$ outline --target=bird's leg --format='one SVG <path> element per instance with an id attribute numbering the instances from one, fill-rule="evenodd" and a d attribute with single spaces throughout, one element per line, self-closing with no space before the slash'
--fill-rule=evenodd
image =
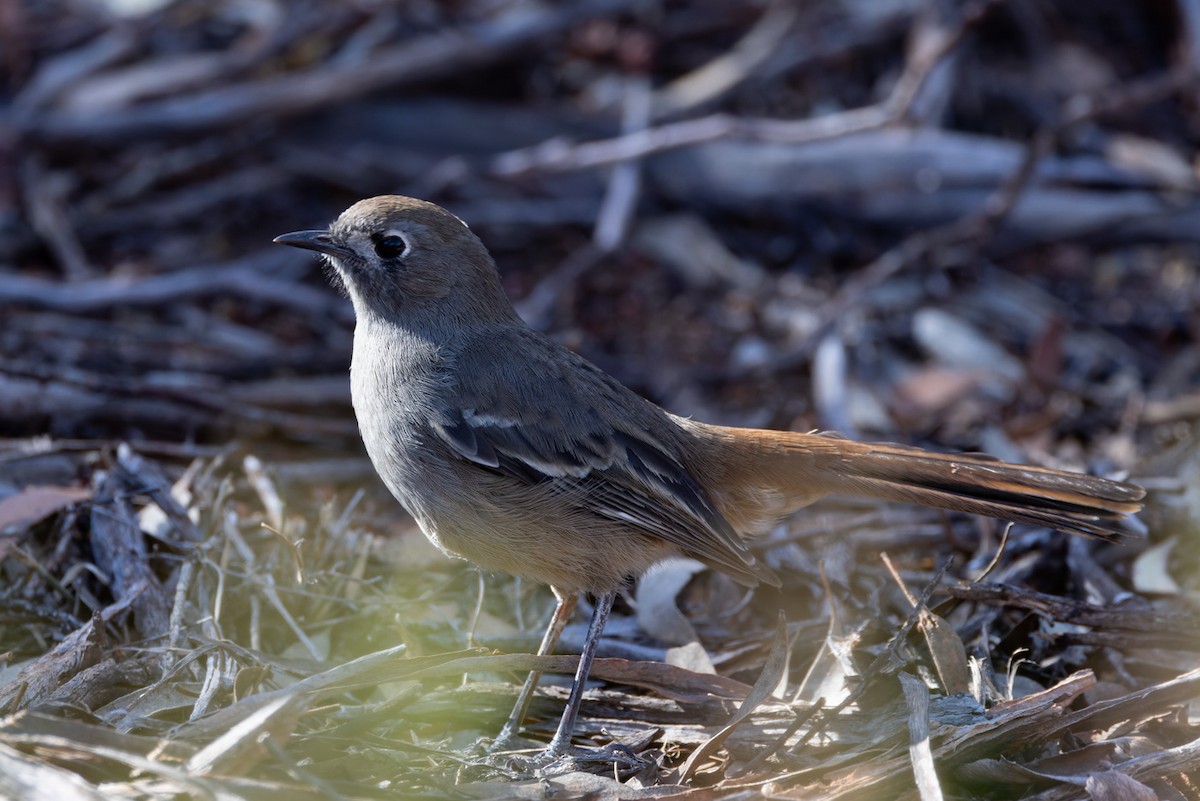
<path id="1" fill-rule="evenodd" d="M 602 633 L 616 597 L 615 591 L 610 591 L 597 597 L 593 614 L 581 653 L 579 663 L 565 709 L 555 734 L 546 751 L 547 756 L 559 756 L 565 754 L 570 750 L 572 735 L 590 670 Z"/>
<path id="2" fill-rule="evenodd" d="M 517 734 L 523 723 L 542 674 L 538 669 L 528 674 L 514 707 L 492 747 L 492 751 L 504 748 Z M 579 597 L 575 594 L 567 594 L 555 587 L 550 587 L 556 598 L 556 606 L 552 614 L 537 653 L 540 656 L 550 654 L 555 648 L 565 626 L 575 609 Z"/>

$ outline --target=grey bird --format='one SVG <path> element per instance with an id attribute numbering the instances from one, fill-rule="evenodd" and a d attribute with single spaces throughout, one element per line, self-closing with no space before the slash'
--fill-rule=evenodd
<path id="1" fill-rule="evenodd" d="M 356 202 L 326 230 L 286 233 L 273 241 L 323 254 L 352 301 L 356 314 L 351 380 L 353 405 L 369 457 L 385 484 L 439 549 L 477 564 L 549 584 L 559 601 L 538 653 L 551 652 L 580 592 L 596 595 L 594 612 L 566 708 L 546 753 L 547 760 L 567 753 L 590 665 L 617 591 L 658 562 L 675 555 L 694 558 L 748 585 L 780 581 L 743 543 L 787 515 L 830 493 L 864 496 L 981 514 L 1111 539 L 1123 534 L 1122 520 L 1140 509 L 1143 490 L 1134 484 L 1043 468 L 1008 464 L 985 456 L 944 454 L 889 444 L 864 444 L 832 435 L 733 428 L 705 424 L 668 413 L 521 320 L 502 289 L 492 257 L 467 225 L 440 206 L 407 197 L 383 196 Z M 499 739 L 505 740 L 517 732 L 539 679 L 531 674 Z"/>

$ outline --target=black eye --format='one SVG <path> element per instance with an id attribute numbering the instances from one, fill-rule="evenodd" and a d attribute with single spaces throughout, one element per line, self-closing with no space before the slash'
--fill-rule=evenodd
<path id="1" fill-rule="evenodd" d="M 373 237 L 375 253 L 381 258 L 388 260 L 403 256 L 409 247 L 406 242 L 400 235 L 378 235 Z"/>

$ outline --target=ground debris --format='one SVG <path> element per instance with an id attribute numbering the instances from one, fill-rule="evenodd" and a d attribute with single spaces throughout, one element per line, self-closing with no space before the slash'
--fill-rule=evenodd
<path id="1" fill-rule="evenodd" d="M 687 4 L 597 0 L 572 3 L 46 2 L 6 4 L 0 38 L 0 568 L 0 797 L 53 801 L 100 798 L 595 799 L 1193 798 L 1200 783 L 1197 577 L 1200 573 L 1200 183 L 1196 176 L 1197 36 L 1193 3 L 1160 2 L 1083 12 L 1059 1 Z M 531 778 L 484 757 L 528 669 L 547 671 L 521 745 L 538 750 L 552 733 L 575 657 L 531 655 L 552 600 L 544 590 L 454 564 L 428 547 L 376 478 L 360 447 L 347 384 L 353 314 L 308 258 L 268 243 L 280 232 L 323 225 L 355 199 L 388 191 L 426 197 L 452 209 L 489 245 L 517 307 L 534 323 L 671 411 L 718 423 L 840 432 L 1130 478 L 1151 492 L 1125 543 L 1104 545 L 1031 528 L 876 504 L 824 501 L 752 545 L 785 582 L 784 591 L 747 590 L 697 564 L 667 565 L 617 602 L 582 710 L 578 742 L 629 748 L 644 767 Z M 568 653 L 583 635 L 576 623 L 562 637 Z"/>

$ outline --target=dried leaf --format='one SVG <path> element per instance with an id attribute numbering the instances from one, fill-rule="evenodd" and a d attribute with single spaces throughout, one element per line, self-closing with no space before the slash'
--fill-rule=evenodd
<path id="1" fill-rule="evenodd" d="M 1154 790 L 1129 776 L 1116 770 L 1108 770 L 1088 776 L 1085 787 L 1090 797 L 1096 801 L 1156 801 L 1160 797 Z"/>
<path id="2" fill-rule="evenodd" d="M 39 485 L 27 486 L 17 493 L 0 501 L 0 532 L 25 528 L 39 522 L 50 515 L 78 502 L 92 498 L 92 491 L 86 488 Z"/>
<path id="3" fill-rule="evenodd" d="M 638 583 L 636 593 L 638 626 L 647 634 L 667 644 L 676 646 L 694 642 L 698 639 L 695 629 L 678 608 L 677 599 L 680 593 L 697 573 L 707 569 L 701 562 L 688 559 L 672 559 L 646 574 Z"/>
<path id="4" fill-rule="evenodd" d="M 939 616 L 927 610 L 922 610 L 918 620 L 918 627 L 925 639 L 926 644 L 936 669 L 943 692 L 948 695 L 953 695 L 970 692 L 972 686 L 970 669 L 965 646 L 956 631 Z"/>
<path id="5" fill-rule="evenodd" d="M 1172 537 L 1146 549 L 1133 561 L 1132 580 L 1135 590 L 1142 593 L 1169 595 L 1178 595 L 1182 593 L 1182 589 L 1175 581 L 1170 572 L 1171 554 L 1179 539 Z"/>
<path id="6" fill-rule="evenodd" d="M 705 743 L 692 752 L 680 770 L 682 783 L 686 783 L 694 774 L 700 764 L 719 748 L 739 724 L 743 723 L 757 707 L 769 698 L 786 672 L 789 654 L 786 622 L 782 610 L 779 614 L 775 636 L 764 667 L 751 691 L 726 725 Z"/>

